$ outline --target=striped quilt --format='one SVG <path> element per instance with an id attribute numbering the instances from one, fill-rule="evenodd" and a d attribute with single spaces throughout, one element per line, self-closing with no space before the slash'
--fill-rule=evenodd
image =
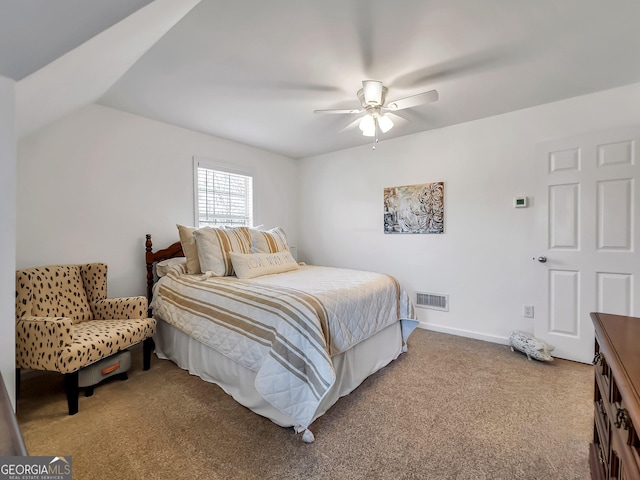
<path id="1" fill-rule="evenodd" d="M 196 339 L 244 366 L 256 372 L 255 389 L 272 405 L 305 428 L 311 423 L 320 403 L 336 379 L 331 357 L 344 351 L 402 318 L 415 318 L 412 305 L 393 277 L 371 272 L 302 265 L 298 270 L 246 280 L 229 277 L 213 277 L 186 275 L 178 268 L 173 269 L 156 284 L 153 304 L 154 314 Z"/>

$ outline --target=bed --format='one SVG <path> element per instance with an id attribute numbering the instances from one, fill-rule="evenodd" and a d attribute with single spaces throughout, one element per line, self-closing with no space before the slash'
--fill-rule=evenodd
<path id="1" fill-rule="evenodd" d="M 393 277 L 373 272 L 298 264 L 290 254 L 284 234 L 258 233 L 253 229 L 241 230 L 244 247 L 233 248 L 233 241 L 226 238 L 216 244 L 216 253 L 226 257 L 227 266 L 202 262 L 198 274 L 189 269 L 195 243 L 185 243 L 184 231 L 180 231 L 181 241 L 154 252 L 151 235 L 146 235 L 147 292 L 151 314 L 158 320 L 158 327 L 154 339 L 157 357 L 170 360 L 206 381 L 215 383 L 242 405 L 284 427 L 293 427 L 307 443 L 315 441 L 309 426 L 341 397 L 350 393 L 369 376 L 390 363 L 406 350 L 406 339 L 418 324 L 411 301 Z M 255 235 L 265 236 L 273 242 L 256 246 Z M 204 240 L 197 242 L 201 259 L 208 246 Z M 192 229 L 185 234 L 198 240 L 204 239 Z"/>

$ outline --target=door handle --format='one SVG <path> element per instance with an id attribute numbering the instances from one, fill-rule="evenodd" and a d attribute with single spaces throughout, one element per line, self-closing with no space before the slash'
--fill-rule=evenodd
<path id="1" fill-rule="evenodd" d="M 544 256 L 540 256 L 536 259 L 534 256 L 533 260 L 536 260 L 541 263 L 545 263 L 547 262 L 547 258 Z"/>

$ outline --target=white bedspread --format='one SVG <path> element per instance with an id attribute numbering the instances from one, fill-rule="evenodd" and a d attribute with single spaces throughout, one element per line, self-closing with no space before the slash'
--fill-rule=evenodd
<path id="1" fill-rule="evenodd" d="M 273 406 L 307 429 L 319 405 L 336 378 L 330 357 L 342 352 L 400 319 L 415 319 L 413 305 L 393 277 L 372 272 L 302 265 L 298 270 L 241 281 L 234 277 L 208 277 L 182 274 L 180 268 L 173 269 L 156 284 L 153 305 L 154 313 L 180 330 L 244 366 L 256 372 L 255 389 Z"/>

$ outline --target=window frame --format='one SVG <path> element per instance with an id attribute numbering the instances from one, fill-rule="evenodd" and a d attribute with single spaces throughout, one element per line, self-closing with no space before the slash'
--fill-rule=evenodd
<path id="1" fill-rule="evenodd" d="M 194 218 L 194 226 L 201 229 L 199 215 L 198 174 L 198 169 L 202 168 L 229 174 L 245 176 L 251 178 L 251 209 L 248 227 L 253 227 L 255 212 L 255 183 L 256 179 L 254 173 L 251 169 L 239 167 L 236 165 L 232 165 L 206 158 L 193 156 L 193 169 L 192 174 L 193 178 Z"/>

